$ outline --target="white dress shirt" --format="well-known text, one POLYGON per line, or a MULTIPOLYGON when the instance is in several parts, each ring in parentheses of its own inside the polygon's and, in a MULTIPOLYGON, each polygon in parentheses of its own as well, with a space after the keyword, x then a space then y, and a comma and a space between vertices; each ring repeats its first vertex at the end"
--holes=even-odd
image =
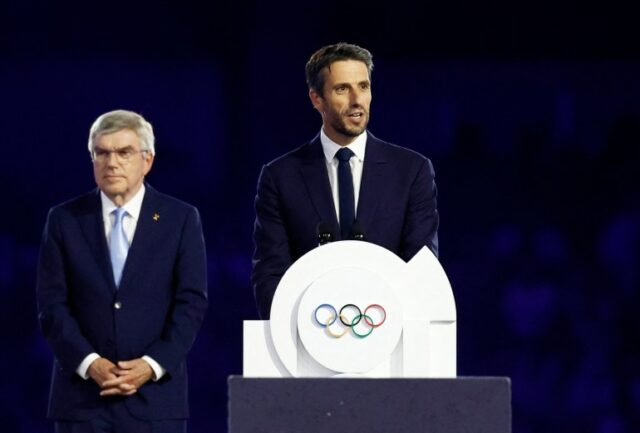
POLYGON ((321 128, 320 138, 325 158, 336 214, 339 220, 339 207, 338 166, 339 162, 335 155, 342 148, 347 146, 355 155, 349 160, 353 181, 354 193, 356 216, 357 218, 357 209, 365 155, 367 136, 366 131, 359 135, 353 142, 346 146, 341 146, 330 139, 325 133, 321 128))
MULTIPOLYGON (((123 227, 129 246, 132 243, 140 213, 145 191, 145 187, 143 183, 140 189, 133 198, 121 207, 126 211, 123 221, 123 227)), ((113 212, 117 207, 102 191, 100 192, 102 208, 102 214, 107 244, 110 244, 110 233, 114 223, 115 217, 113 212)), ((92 362, 101 357, 96 353, 92 353, 87 355, 75 371, 83 378, 89 379, 88 369, 92 362)), ((150 366, 154 373, 153 381, 157 381, 165 374, 166 370, 150 357, 146 355, 142 357, 150 366)))
MULTIPOLYGON (((126 203, 122 207, 126 212, 123 221, 123 227, 129 246, 132 243, 140 213, 145 191, 144 183, 138 192, 126 203)), ((115 219, 113 212, 117 207, 102 191, 100 192, 102 207, 102 214, 106 238, 109 246, 110 242, 110 235, 115 219)))

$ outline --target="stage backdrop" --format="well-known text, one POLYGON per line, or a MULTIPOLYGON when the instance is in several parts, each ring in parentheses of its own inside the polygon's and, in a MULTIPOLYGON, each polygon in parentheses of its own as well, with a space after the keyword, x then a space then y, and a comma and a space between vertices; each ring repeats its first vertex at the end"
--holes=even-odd
POLYGON ((3 201, 0 217, 0 326, 3 348, 0 360, 0 416, 3 432, 49 433, 53 426, 44 419, 52 356, 37 327, 34 291, 38 246, 48 208, 94 187, 86 137, 91 123, 100 113, 121 107, 139 112, 155 125, 158 157, 147 181, 156 188, 196 205, 201 211, 207 245, 211 309, 189 357, 192 413, 190 432, 226 432, 226 377, 241 372, 241 320, 257 318, 249 283, 255 186, 261 165, 317 135, 321 119, 309 104, 303 66, 315 48, 342 40, 362 44, 374 53, 373 94, 370 130, 379 137, 430 156, 435 166, 441 216, 440 259, 450 278, 458 306, 458 373, 467 376, 495 375, 512 377, 514 432, 626 433, 640 431, 639 322, 637 318, 640 252, 640 65, 634 14, 615 5, 602 5, 597 9, 540 2, 463 2, 414 6, 396 1, 386 4, 231 2, 184 6, 174 2, 30 2, 10 0, 0 5, 0 190, 3 201))

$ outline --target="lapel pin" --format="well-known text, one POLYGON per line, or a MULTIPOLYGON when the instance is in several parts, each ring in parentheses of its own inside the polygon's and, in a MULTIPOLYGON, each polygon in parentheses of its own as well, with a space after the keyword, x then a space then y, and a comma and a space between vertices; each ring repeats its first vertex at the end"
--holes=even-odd
POLYGON ((158 213, 154 213, 153 217, 154 221, 158 221, 160 219, 160 215, 158 213))

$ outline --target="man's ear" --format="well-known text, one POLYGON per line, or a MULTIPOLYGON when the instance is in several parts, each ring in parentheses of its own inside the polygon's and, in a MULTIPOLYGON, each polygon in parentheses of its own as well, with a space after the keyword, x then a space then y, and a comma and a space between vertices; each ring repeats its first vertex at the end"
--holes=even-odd
POLYGON ((143 166, 143 175, 145 176, 148 174, 152 167, 154 160, 155 155, 154 155, 149 152, 150 153, 145 154, 146 157, 143 166))
POLYGON ((317 91, 313 89, 309 89, 309 97, 314 108, 317 110, 322 114, 323 110, 324 101, 322 97, 317 91))

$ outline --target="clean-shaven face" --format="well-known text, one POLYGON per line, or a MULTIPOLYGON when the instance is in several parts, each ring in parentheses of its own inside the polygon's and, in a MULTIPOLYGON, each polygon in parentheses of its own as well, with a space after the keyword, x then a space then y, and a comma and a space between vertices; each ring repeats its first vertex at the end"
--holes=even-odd
POLYGON ((141 187, 145 176, 150 170, 153 162, 153 155, 149 152, 142 152, 140 139, 135 132, 129 129, 125 129, 112 133, 103 135, 98 137, 94 148, 94 160, 93 164, 95 180, 98 186, 116 205, 121 206, 130 200, 138 191, 141 187))

